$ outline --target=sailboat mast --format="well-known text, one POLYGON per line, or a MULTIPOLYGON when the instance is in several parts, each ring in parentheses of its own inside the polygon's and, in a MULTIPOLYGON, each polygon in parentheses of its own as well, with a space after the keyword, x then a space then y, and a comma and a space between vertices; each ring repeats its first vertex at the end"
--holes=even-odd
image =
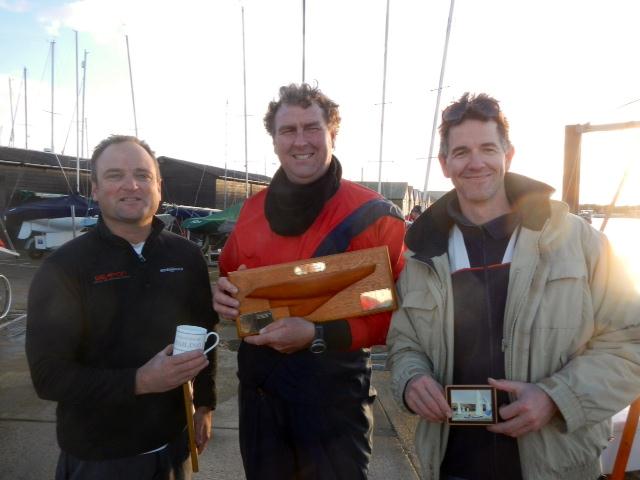
POLYGON ((81 141, 81 155, 84 159, 85 135, 85 123, 86 119, 85 114, 85 104, 86 82, 87 56, 88 52, 84 49, 84 56, 82 64, 83 73, 82 88, 82 110, 81 141))
POLYGON ((387 62, 388 31, 389 23, 389 14, 390 0, 387 0, 386 7, 385 37, 384 48, 383 78, 381 113, 380 140, 379 155, 379 165, 378 186, 377 191, 380 195, 382 192, 381 184, 383 149, 384 127, 385 106, 386 98, 386 84, 387 62))
POLYGON ((249 198, 248 166, 248 150, 247 127, 247 110, 246 87, 246 68, 245 45, 245 31, 244 10, 244 6, 241 7, 242 25, 242 41, 243 75, 243 87, 244 109, 244 139, 245 161, 245 198, 249 198))
POLYGON ((224 186, 223 209, 227 209, 227 177, 228 173, 227 169, 228 157, 228 107, 229 102, 227 97, 225 107, 225 139, 224 162, 224 186))
POLYGON ((28 129, 27 98, 27 71, 26 67, 23 67, 24 87, 24 102, 25 124, 25 149, 29 150, 28 149, 28 129))
MULTIPOLYGON (((80 126, 79 103, 79 72, 78 39, 78 32, 76 29, 75 34, 75 66, 76 88, 76 193, 80 194, 80 171, 79 167, 80 163, 80 126)), ((75 235, 75 228, 74 230, 74 237, 75 235)))
POLYGON ((51 152, 53 153, 55 152, 54 147, 54 87, 54 67, 55 63, 54 59, 55 49, 55 43, 54 39, 51 43, 51 152))
POLYGON ((9 86, 10 105, 11 123, 11 129, 9 141, 9 146, 12 147, 14 146, 14 132, 15 118, 13 105, 12 82, 12 81, 11 77, 8 78, 9 86))
POLYGON ((135 135, 138 138, 138 132, 137 119, 135 101, 133 81, 132 76, 132 72, 130 56, 130 51, 129 46, 128 35, 125 35, 127 50, 128 65, 129 69, 130 83, 132 100, 134 121, 135 135))
POLYGON ((434 146, 436 129, 438 121, 439 108, 443 84, 447 55, 449 41, 455 0, 451 0, 444 47, 440 75, 433 121, 429 151, 427 159, 427 167, 425 179, 423 195, 428 195, 428 187, 431 163, 432 159, 434 146))
POLYGON ((306 82, 305 81, 305 69, 306 47, 306 0, 302 0, 302 83, 306 82))

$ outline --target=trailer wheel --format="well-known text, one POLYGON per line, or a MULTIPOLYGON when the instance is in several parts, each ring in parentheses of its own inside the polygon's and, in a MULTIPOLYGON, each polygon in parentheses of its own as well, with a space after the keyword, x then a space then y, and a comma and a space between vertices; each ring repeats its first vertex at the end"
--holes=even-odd
POLYGON ((3 319, 9 312, 11 307, 12 297, 11 287, 9 281, 5 276, 0 274, 0 319, 3 319))

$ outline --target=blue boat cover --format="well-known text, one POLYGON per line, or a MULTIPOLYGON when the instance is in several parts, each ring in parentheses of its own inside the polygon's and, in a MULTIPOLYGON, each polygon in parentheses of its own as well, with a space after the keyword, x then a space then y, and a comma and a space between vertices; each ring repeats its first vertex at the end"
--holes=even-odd
POLYGON ((20 221, 25 221, 46 218, 62 218, 71 216, 71 205, 75 206, 75 215, 79 217, 99 215, 100 211, 98 204, 94 201, 79 195, 70 195, 45 199, 29 202, 10 208, 5 211, 5 218, 20 221))

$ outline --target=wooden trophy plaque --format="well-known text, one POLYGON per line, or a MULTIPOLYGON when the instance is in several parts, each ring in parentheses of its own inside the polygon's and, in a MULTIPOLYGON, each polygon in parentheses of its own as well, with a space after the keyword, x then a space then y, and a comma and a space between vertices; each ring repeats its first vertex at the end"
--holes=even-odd
POLYGON ((396 303, 394 283, 387 246, 367 249, 258 268, 229 272, 229 279, 239 290, 235 297, 240 301, 239 316, 235 319, 239 338, 258 333, 261 328, 276 320, 287 317, 302 317, 315 323, 373 314, 396 309, 396 303))

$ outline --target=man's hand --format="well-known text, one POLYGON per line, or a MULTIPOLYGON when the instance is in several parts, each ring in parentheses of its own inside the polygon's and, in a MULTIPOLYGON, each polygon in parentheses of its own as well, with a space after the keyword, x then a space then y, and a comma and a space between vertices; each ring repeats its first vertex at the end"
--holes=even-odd
POLYGON ((135 381, 135 393, 138 395, 150 393, 159 393, 171 390, 187 382, 197 375, 201 370, 207 366, 209 362, 206 356, 201 351, 197 350, 185 352, 174 356, 170 355, 174 346, 170 344, 152 358, 145 364, 137 370, 135 381))
POLYGON ((267 346, 272 348, 282 353, 293 353, 308 347, 313 339, 315 334, 315 328, 312 322, 306 320, 300 317, 288 317, 274 322, 261 329, 259 335, 245 337, 244 341, 252 345, 267 346))
POLYGON ((445 421, 452 416, 452 412, 445 398, 443 387, 432 378, 426 375, 419 375, 412 378, 408 383, 405 389, 404 396, 405 404, 415 413, 426 420, 439 423, 445 421))
POLYGON ((534 384, 507 380, 496 380, 489 377, 489 384, 500 390, 512 393, 518 398, 514 402, 499 408, 500 416, 506 421, 487 427, 489 431, 514 437, 518 437, 530 432, 539 430, 547 424, 558 410, 557 406, 553 401, 541 388, 534 384))
MULTIPOLYGON (((237 287, 232 284, 227 277, 219 277, 216 283, 212 284, 213 307, 220 317, 229 320, 236 318, 239 314, 238 308, 239 304, 239 301, 233 297, 238 291, 237 287)), ((247 269, 245 265, 241 265, 238 269, 239 270, 247 269)))
POLYGON ((194 414, 195 430, 195 438, 198 454, 201 454, 205 449, 211 437, 211 433, 213 412, 209 407, 201 406, 196 409, 194 414))

